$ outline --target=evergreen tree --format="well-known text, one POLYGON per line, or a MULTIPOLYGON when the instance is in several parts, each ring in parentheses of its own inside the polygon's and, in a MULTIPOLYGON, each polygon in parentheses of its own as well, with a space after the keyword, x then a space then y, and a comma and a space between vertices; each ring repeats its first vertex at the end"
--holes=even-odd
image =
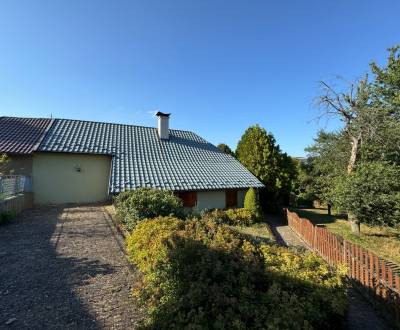
POLYGON ((244 208, 250 211, 257 219, 261 219, 261 213, 260 206, 258 201, 257 194, 254 188, 250 188, 246 193, 245 195, 244 204, 244 208))
POLYGON ((265 190, 266 194, 263 194, 263 199, 270 199, 268 202, 269 206, 276 205, 288 202, 288 196, 292 189, 297 172, 295 165, 290 157, 281 151, 272 134, 267 133, 267 131, 258 125, 254 125, 247 129, 241 138, 237 146, 236 155, 239 161, 255 175, 266 186, 265 190))
POLYGON ((221 143, 217 145, 217 148, 221 151, 234 157, 235 156, 233 152, 229 146, 223 143, 221 143))

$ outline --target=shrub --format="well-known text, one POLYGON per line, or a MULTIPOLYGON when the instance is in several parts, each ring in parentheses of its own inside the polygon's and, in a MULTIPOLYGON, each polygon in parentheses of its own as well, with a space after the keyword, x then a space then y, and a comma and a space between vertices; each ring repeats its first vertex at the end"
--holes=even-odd
POLYGON ((223 224, 235 226, 249 226, 255 222, 255 218, 252 212, 246 209, 242 208, 236 209, 229 209, 225 211, 223 210, 215 210, 207 212, 201 214, 201 219, 204 221, 212 221, 218 224, 223 224))
POLYGON ((228 224, 231 222, 230 221, 225 211, 224 210, 216 209, 215 210, 202 212, 200 215, 200 219, 201 219, 204 221, 210 221, 214 222, 218 224, 228 224))
POLYGON ((307 299, 298 299, 304 316, 311 324, 323 324, 324 320, 328 319, 330 315, 344 315, 347 306, 346 287, 345 277, 347 272, 344 266, 336 268, 337 273, 334 277, 328 265, 324 260, 313 253, 308 252, 300 254, 293 253, 289 249, 276 246, 263 245, 261 249, 264 257, 266 270, 267 274, 271 277, 279 290, 283 290, 298 298, 305 297, 307 299))
POLYGON ((159 216, 172 216, 183 217, 184 212, 183 208, 182 201, 171 192, 169 191, 144 188, 120 193, 115 199, 116 214, 119 220, 124 223, 128 230, 131 231, 135 228, 136 224, 140 221, 147 218, 153 218, 159 216))
POLYGON ((313 255, 297 256, 288 250, 257 245, 248 241, 236 231, 212 221, 201 220, 184 222, 176 218, 160 218, 141 222, 128 239, 128 249, 131 261, 136 262, 144 275, 135 293, 148 308, 148 317, 143 327, 151 329, 183 328, 200 329, 216 328, 221 329, 275 329, 334 328, 338 324, 332 323, 335 317, 343 314, 345 303, 343 275, 332 273, 322 260, 313 255))
POLYGON ((14 212, 7 211, 3 211, 5 212, 0 212, 0 225, 3 225, 8 223, 17 216, 16 215, 14 212))
POLYGON ((126 238, 127 250, 130 261, 136 264, 142 272, 148 272, 154 269, 154 266, 160 261, 164 260, 166 256, 166 249, 164 245, 164 239, 169 238, 171 233, 184 227, 184 222, 178 218, 172 217, 159 217, 152 219, 147 219, 140 222, 132 233, 126 238))
POLYGON ((244 201, 244 208, 248 210, 253 214, 256 219, 260 219, 261 217, 261 211, 256 192, 254 188, 250 188, 246 193, 244 201))
POLYGON ((228 218, 231 225, 238 226, 248 226, 252 225, 255 221, 255 217, 251 211, 247 209, 243 208, 238 208, 240 209, 229 209, 226 211, 226 215, 228 218))
POLYGON ((294 201, 293 206, 303 208, 312 208, 314 200, 312 195, 308 193, 299 193, 295 198, 295 203, 294 201))

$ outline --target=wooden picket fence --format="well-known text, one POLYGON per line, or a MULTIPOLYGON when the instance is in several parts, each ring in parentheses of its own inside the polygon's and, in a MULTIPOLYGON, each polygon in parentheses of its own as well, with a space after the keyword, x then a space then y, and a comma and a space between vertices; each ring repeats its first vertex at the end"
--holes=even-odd
POLYGON ((379 257, 370 251, 356 244, 350 242, 337 235, 333 234, 324 227, 315 225, 307 219, 299 217, 297 213, 285 209, 285 214, 289 225, 307 244, 330 264, 334 266, 341 264, 347 266, 348 272, 348 277, 354 281, 370 299, 374 303, 384 311, 400 328, 400 270, 398 266, 379 257))

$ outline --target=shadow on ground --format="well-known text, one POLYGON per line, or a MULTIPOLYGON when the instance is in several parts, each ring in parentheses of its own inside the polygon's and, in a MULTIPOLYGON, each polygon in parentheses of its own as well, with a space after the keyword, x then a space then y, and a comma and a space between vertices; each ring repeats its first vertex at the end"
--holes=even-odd
POLYGON ((115 268, 108 264, 83 257, 79 258, 61 256, 55 251, 59 240, 54 238, 54 234, 60 217, 63 211, 60 207, 49 209, 33 210, 24 214, 7 226, 0 227, 0 327, 19 329, 45 328, 60 329, 93 329, 101 327, 77 294, 77 289, 90 279, 99 275, 105 275, 114 272, 115 268))

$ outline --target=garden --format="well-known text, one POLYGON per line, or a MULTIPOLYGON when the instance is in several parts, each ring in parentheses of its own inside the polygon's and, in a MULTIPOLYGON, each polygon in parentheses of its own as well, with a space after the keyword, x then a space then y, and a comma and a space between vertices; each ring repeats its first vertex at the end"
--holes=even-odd
POLYGON ((170 192, 143 188, 118 195, 115 200, 116 220, 126 233, 126 246, 129 259, 141 272, 141 279, 134 284, 132 295, 146 308, 147 316, 141 328, 150 329, 185 328, 198 329, 216 328, 221 329, 289 329, 340 328, 347 308, 347 292, 346 270, 339 267, 335 270, 313 253, 296 251, 277 246, 274 242, 260 212, 255 192, 251 188, 246 195, 244 208, 224 210, 212 210, 196 213, 184 209, 181 200, 170 192))

